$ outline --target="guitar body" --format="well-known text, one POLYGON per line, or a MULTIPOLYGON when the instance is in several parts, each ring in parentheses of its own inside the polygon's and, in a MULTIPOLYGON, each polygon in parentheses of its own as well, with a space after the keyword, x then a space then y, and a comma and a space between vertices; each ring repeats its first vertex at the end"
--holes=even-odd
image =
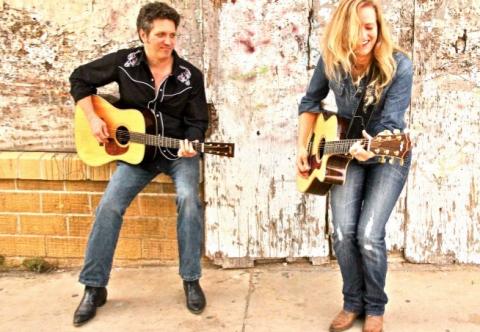
POLYGON ((324 146, 326 142, 334 141, 338 141, 345 138, 346 131, 348 127, 348 122, 332 113, 320 113, 317 118, 312 132, 309 137, 309 142, 308 147, 310 170, 307 179, 297 175, 297 189, 301 192, 322 195, 327 194, 333 184, 341 185, 345 182, 346 172, 348 164, 351 160, 351 156, 335 154, 331 155, 324 153, 324 146))
MULTIPOLYGON (((91 95, 92 101, 95 113, 106 123, 109 134, 108 144, 100 144, 92 134, 89 123, 82 109, 77 105, 75 112, 75 145, 80 159, 90 166, 99 166, 115 160, 120 160, 132 164, 138 164, 143 161, 152 161, 158 156, 160 147, 179 149, 183 140, 159 135, 159 126, 154 112, 148 109, 141 111, 133 109, 118 109, 99 96, 91 95)), ((191 142, 194 149, 198 152, 228 157, 234 157, 234 144, 217 142, 191 142)))
MULTIPOLYGON (((145 130, 146 134, 150 134, 156 137, 159 133, 158 123, 156 120, 154 112, 148 109, 141 111, 145 125, 145 130)), ((153 161, 157 156, 159 152, 159 147, 152 145, 145 145, 145 153, 143 157, 143 161, 153 161)))
POLYGON ((128 131, 133 132, 145 133, 146 129, 155 131, 156 127, 155 121, 151 122, 152 114, 147 118, 140 111, 132 109, 122 110, 118 109, 100 97, 96 96, 92 96, 92 100, 95 112, 106 123, 110 133, 109 143, 105 144, 100 144, 92 134, 88 121, 82 109, 78 105, 75 110, 75 142, 78 154, 81 160, 90 166, 99 166, 115 160, 121 160, 131 164, 138 164, 143 160, 145 155, 149 155, 154 156, 155 151, 152 153, 145 149, 155 150, 155 147, 147 147, 142 144, 131 142, 128 138, 116 134, 116 129, 125 127, 128 131))

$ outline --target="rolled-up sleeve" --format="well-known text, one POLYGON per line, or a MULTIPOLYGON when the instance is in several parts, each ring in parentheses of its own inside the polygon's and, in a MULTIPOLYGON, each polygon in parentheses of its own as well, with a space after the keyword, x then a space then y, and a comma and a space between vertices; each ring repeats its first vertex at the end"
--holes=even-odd
POLYGON ((323 112, 322 105, 321 101, 328 95, 329 89, 329 82, 326 76, 325 71, 324 64, 321 56, 317 65, 306 92, 305 96, 303 96, 300 102, 298 110, 299 115, 305 112, 316 113, 323 112))
POLYGON ((69 79, 71 86, 70 92, 75 101, 76 102, 81 99, 90 95, 96 94, 97 88, 112 82, 117 81, 118 72, 117 67, 117 53, 111 53, 101 58, 80 66, 74 70, 69 79))
POLYGON ((373 130, 373 134, 375 135, 382 131, 387 130, 392 131, 396 129, 403 130, 405 127, 405 123, 404 119, 406 111, 410 105, 413 80, 413 66, 411 61, 407 57, 403 57, 397 66, 397 71, 389 88, 385 95, 384 104, 381 113, 380 120, 373 130))

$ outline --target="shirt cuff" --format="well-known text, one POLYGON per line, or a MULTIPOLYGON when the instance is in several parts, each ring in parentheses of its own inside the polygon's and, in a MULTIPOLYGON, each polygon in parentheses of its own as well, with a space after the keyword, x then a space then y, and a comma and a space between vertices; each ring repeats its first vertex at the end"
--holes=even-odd
POLYGON ((185 133, 185 138, 186 138, 190 141, 198 140, 198 141, 202 142, 204 139, 204 134, 199 128, 193 127, 188 127, 185 133))

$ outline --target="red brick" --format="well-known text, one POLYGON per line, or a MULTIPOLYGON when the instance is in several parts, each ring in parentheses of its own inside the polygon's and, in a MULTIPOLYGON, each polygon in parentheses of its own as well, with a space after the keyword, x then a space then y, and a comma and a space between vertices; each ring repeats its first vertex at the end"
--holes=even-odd
POLYGON ((66 190, 70 192, 80 191, 83 192, 104 192, 105 189, 107 185, 107 182, 101 181, 66 181, 66 190))
POLYGON ((50 213, 81 214, 90 214, 91 212, 88 194, 50 193, 42 193, 42 212, 46 213, 50 213))
POLYGON ((4 216, 0 216, 0 234, 14 234, 16 233, 17 223, 17 217, 14 215, 2 215, 4 216))
POLYGON ((20 215, 20 234, 41 235, 49 235, 66 236, 67 232, 66 221, 64 216, 33 215, 20 215))
POLYGON ((4 179, 0 179, 0 189, 14 190, 16 188, 15 181, 15 180, 4 179))
POLYGON ((41 166, 41 158, 46 153, 42 152, 23 152, 18 159, 18 179, 42 179, 41 166))
POLYGON ((165 239, 176 239, 176 218, 153 218, 125 218, 120 235, 120 237, 131 238, 149 238, 149 237, 165 239))
POLYGON ((89 235, 93 222, 93 217, 91 216, 72 216, 67 218, 68 222, 69 236, 75 236, 86 237, 89 235))
MULTIPOLYGON (((140 216, 139 202, 138 197, 132 201, 130 205, 127 209, 125 213, 125 217, 133 216, 136 217, 140 216)), ((94 213, 103 195, 104 194, 95 195, 97 194, 93 194, 91 195, 92 205, 92 209, 93 213, 94 213)))
POLYGON ((139 239, 133 239, 121 238, 118 242, 115 254, 115 258, 122 259, 140 259, 142 252, 142 241, 139 239))
POLYGON ((0 178, 9 179, 13 179, 17 178, 18 170, 18 159, 22 152, 12 151, 0 151, 0 178))
POLYGON ((144 193, 175 193, 175 187, 173 183, 160 183, 152 182, 141 192, 144 193))
POLYGON ((96 167, 88 167, 88 179, 96 181, 107 181, 110 179, 111 173, 111 168, 109 164, 107 164, 102 166, 96 167))
POLYGON ((176 216, 176 210, 175 195, 140 195, 140 208, 143 216, 169 217, 176 216))
POLYGON ((5 256, 45 256, 45 240, 44 236, 29 236, 7 235, 0 235, 0 253, 5 256))
POLYGON ((162 173, 157 176, 152 180, 153 182, 162 183, 173 183, 172 178, 169 176, 162 173))
POLYGON ((5 212, 40 212, 40 195, 37 193, 29 193, 7 192, 0 192, 0 211, 5 212))
POLYGON ((72 179, 76 180, 81 179, 85 179, 87 174, 86 167, 80 160, 75 160, 79 158, 72 158, 72 155, 76 157, 76 154, 66 153, 45 153, 42 158, 41 163, 43 179, 48 180, 59 180, 72 179))
POLYGON ((142 258, 147 259, 153 259, 174 260, 178 260, 178 248, 177 241, 168 240, 148 239, 144 239, 143 242, 142 254, 142 258))
POLYGON ((79 258, 84 257, 84 254, 87 242, 87 238, 71 237, 46 237, 46 257, 73 258, 79 258))
POLYGON ((66 153, 62 158, 63 163, 62 164, 62 171, 63 179, 68 180, 85 180, 87 173, 87 166, 79 158, 76 154, 66 153))
POLYGON ((173 240, 177 240, 177 222, 176 218, 165 218, 163 221, 163 227, 162 227, 164 231, 163 236, 164 239, 173 240))
POLYGON ((59 191, 63 191, 64 189, 64 185, 63 181, 59 181, 39 180, 19 180, 21 179, 17 180, 17 188, 20 190, 42 190, 59 191))

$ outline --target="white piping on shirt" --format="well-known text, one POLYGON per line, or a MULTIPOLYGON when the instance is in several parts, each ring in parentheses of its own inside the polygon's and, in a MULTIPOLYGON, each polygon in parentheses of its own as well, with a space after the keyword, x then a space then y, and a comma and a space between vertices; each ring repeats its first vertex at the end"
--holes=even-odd
MULTIPOLYGON (((168 160, 174 161, 175 160, 179 159, 180 157, 171 152, 169 148, 165 147, 164 148, 165 150, 162 149, 162 147, 159 147, 159 150, 162 155, 168 160), (170 156, 170 157, 166 155, 167 152, 170 156)), ((161 86, 163 85, 163 88, 158 90, 162 90, 162 94, 161 101, 162 103, 165 96, 165 92, 167 83, 166 79, 167 81, 168 76, 167 76, 162 83, 161 86)), ((164 126, 163 115, 161 111, 159 111, 161 127, 162 132, 160 136, 164 137, 164 126)), ((156 101, 155 103, 155 109, 156 107, 156 101)))
MULTIPOLYGON (((162 91, 162 95, 163 96, 165 90, 165 86, 162 87, 162 85, 166 85, 166 81, 168 77, 168 76, 164 78, 164 79, 161 83, 158 90, 156 92, 154 99, 150 101, 147 103, 147 107, 151 107, 149 105, 153 102, 157 103, 156 102, 156 101, 158 97, 160 91, 162 91)), ((156 105, 154 105, 154 109, 156 109, 156 105)), ((163 97, 162 97, 162 101, 163 101, 163 97)))
POLYGON ((168 95, 163 95, 169 97, 173 96, 178 95, 186 91, 187 90, 192 89, 192 87, 188 87, 183 90, 177 93, 168 95))
MULTIPOLYGON (((165 95, 166 85, 166 81, 169 76, 167 76, 161 83, 159 88, 156 92, 154 99, 148 102, 147 106, 152 113, 156 113, 149 107, 152 102, 156 102, 160 91, 162 91, 162 96, 161 101, 162 103, 165 96, 169 97, 173 96, 178 95, 192 88, 193 87, 188 87, 181 91, 177 93, 169 95, 165 95)), ((172 153, 169 149, 165 147, 165 151, 162 151, 162 147, 158 147, 159 152, 167 159, 172 161, 180 158, 179 156, 172 153), (165 155, 166 151, 171 157, 165 155)), ((119 66, 120 69, 124 71, 127 76, 134 82, 147 85, 148 86, 155 90, 155 87, 145 82, 133 79, 123 67, 119 66)), ((164 128, 163 117, 162 112, 159 112, 160 117, 161 129, 162 131, 161 136, 164 137, 164 128)), ((156 152, 155 150, 154 157, 155 157, 156 152)), ((156 107, 152 108, 155 109, 156 107)), ((158 126, 157 129, 158 131, 158 126)))
POLYGON ((148 86, 154 90, 156 90, 154 89, 156 88, 151 85, 145 82, 139 81, 132 78, 125 69, 120 66, 119 67, 120 69, 124 71, 127 76, 133 81, 137 83, 139 83, 144 84, 148 86))

